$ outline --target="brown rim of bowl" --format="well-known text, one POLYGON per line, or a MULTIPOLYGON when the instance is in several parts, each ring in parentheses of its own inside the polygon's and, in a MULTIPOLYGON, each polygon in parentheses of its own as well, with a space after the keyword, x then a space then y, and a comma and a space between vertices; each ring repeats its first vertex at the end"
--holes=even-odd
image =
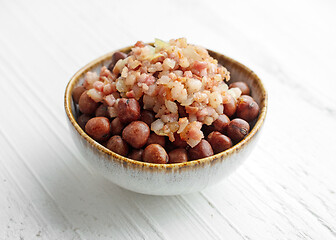
MULTIPOLYGON (((64 103, 66 113, 71 123, 76 130, 80 135, 83 138, 93 146, 97 148, 101 152, 105 153, 121 163, 125 163, 139 165, 143 167, 162 169, 170 169, 184 167, 190 167, 201 164, 210 163, 215 159, 221 158, 231 154, 239 150, 240 147, 249 142, 260 129, 262 126, 266 116, 268 100, 267 99, 267 93, 265 89, 263 84, 260 79, 254 72, 244 65, 227 56, 220 54, 228 60, 237 65, 243 69, 251 74, 256 80, 258 86, 261 90, 262 94, 262 98, 260 104, 262 107, 259 114, 258 119, 251 131, 244 139, 232 147, 225 151, 212 156, 196 160, 190 161, 184 163, 166 164, 156 164, 138 161, 127 158, 113 152, 106 148, 102 145, 97 142, 87 135, 78 124, 74 117, 72 113, 71 98, 72 100, 72 91, 81 76, 104 61, 111 59, 112 54, 117 51, 125 52, 129 52, 132 46, 129 46, 106 54, 92 61, 83 67, 72 76, 65 90, 64 103)), ((209 50, 209 52, 218 54, 219 53, 209 50)))

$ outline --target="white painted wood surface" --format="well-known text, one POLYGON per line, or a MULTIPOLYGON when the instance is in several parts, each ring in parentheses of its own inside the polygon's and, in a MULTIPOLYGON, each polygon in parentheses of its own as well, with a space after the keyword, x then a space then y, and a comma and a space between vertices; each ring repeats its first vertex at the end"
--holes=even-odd
POLYGON ((336 14, 336 2, 331 0, 289 1, 146 1, 4 1, 0 2, 0 104, 0 239, 336 239, 336 14), (66 125, 63 104, 64 89, 70 77, 81 67, 98 56, 115 49, 134 43, 138 40, 151 41, 156 37, 166 40, 185 36, 189 41, 223 53, 249 66, 263 79, 269 92, 269 111, 261 140, 245 164, 231 176, 219 184, 202 192, 188 195, 169 197, 156 197, 137 194, 119 188, 94 173, 83 164, 82 158, 71 139, 66 125))

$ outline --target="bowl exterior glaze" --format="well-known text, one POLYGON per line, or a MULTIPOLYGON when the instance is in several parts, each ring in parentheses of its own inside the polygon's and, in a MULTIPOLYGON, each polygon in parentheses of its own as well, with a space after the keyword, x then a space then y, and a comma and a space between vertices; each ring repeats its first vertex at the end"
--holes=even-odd
MULTIPOLYGON (((107 66, 111 60, 112 52, 101 57, 91 62, 75 74, 71 79, 66 89, 65 96, 65 109, 69 126, 73 140, 83 155, 90 165, 105 177, 121 187, 139 193, 155 195, 173 195, 184 194, 199 191, 218 182, 227 176, 237 168, 248 156, 256 144, 266 115, 267 107, 267 94, 262 83, 256 74, 243 65, 232 59, 223 55, 209 50, 209 53, 215 58, 231 72, 231 79, 234 81, 244 81, 251 87, 252 97, 256 100, 260 107, 260 113, 255 125, 249 134, 240 142, 231 148, 221 153, 202 159, 185 163, 173 164, 154 164, 135 161, 124 157, 114 153, 92 139, 80 128, 75 119, 77 119, 77 113, 71 96, 73 88, 82 83, 85 73, 89 71, 99 71, 102 66, 107 66)), ((130 51, 130 46, 116 51, 122 51, 126 52, 130 51)))

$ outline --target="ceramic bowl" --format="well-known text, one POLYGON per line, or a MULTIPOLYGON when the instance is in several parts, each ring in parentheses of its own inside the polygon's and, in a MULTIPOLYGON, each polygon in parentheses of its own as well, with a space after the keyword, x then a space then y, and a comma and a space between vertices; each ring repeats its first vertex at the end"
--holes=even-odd
MULTIPOLYGON (((266 116, 267 106, 267 93, 259 77, 251 70, 242 64, 224 55, 209 50, 210 55, 216 59, 231 72, 231 82, 238 81, 246 82, 251 88, 252 96, 260 106, 260 114, 254 126, 246 137, 240 142, 229 149, 213 156, 185 163, 173 164, 154 164, 137 161, 121 156, 109 150, 94 140, 85 133, 76 122, 78 111, 75 107, 72 98, 72 92, 75 87, 83 82, 85 73, 89 71, 99 71, 103 65, 107 66, 110 63, 113 52, 107 54, 91 62, 77 72, 70 80, 66 88, 65 95, 65 109, 73 140, 88 163, 106 178, 123 188, 139 193, 155 195, 173 195, 184 194, 199 191, 222 180, 236 169, 247 158, 251 151, 255 146, 266 116)), ((132 47, 127 47, 116 51, 129 52, 132 47)))

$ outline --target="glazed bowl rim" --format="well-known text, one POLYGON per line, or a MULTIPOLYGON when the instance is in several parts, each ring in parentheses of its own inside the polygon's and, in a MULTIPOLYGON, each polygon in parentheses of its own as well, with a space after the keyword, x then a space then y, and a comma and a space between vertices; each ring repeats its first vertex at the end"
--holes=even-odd
POLYGON ((237 65, 241 68, 250 73, 257 83, 262 95, 260 103, 263 107, 260 109, 260 113, 254 126, 245 138, 227 150, 206 158, 190 161, 184 163, 164 164, 157 164, 138 161, 130 159, 113 152, 94 140, 79 126, 72 113, 72 107, 71 103, 72 97, 72 92, 82 75, 93 68, 97 67, 98 64, 111 58, 112 54, 117 51, 128 52, 132 46, 127 47, 110 52, 99 57, 90 62, 76 72, 69 81, 66 87, 64 98, 64 105, 66 114, 72 125, 80 136, 93 146, 100 152, 108 156, 121 164, 127 163, 133 165, 137 165, 142 168, 159 169, 175 169, 188 167, 192 167, 196 165, 210 163, 219 158, 224 158, 232 154, 237 151, 250 141, 257 133, 261 128, 266 117, 268 101, 267 92, 261 80, 254 72, 244 65, 237 61, 225 55, 209 50, 210 54, 213 53, 221 55, 229 61, 237 65))

